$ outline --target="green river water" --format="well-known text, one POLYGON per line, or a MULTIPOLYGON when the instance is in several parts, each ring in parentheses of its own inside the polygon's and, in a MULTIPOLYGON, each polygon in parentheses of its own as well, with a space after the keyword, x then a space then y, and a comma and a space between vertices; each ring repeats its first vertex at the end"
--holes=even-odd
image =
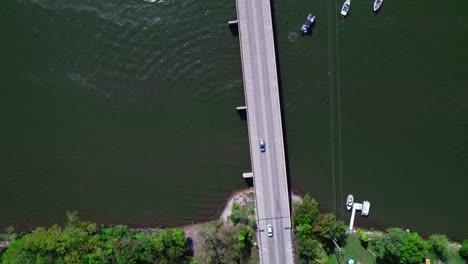
MULTIPOLYGON (((151 3, 141 0, 111 1, 7 0, 0 3, 0 228, 10 225, 25 228, 64 222, 66 210, 77 210, 83 219, 109 224, 125 223, 134 226, 173 226, 216 218, 232 191, 246 187, 241 173, 251 170, 246 124, 234 110, 244 99, 238 37, 231 36, 225 24, 236 16, 235 1, 157 0, 151 3)), ((310 193, 318 199, 322 210, 334 212, 346 222, 350 216, 344 209, 344 198, 351 192, 359 202, 366 199, 372 203, 370 217, 356 219, 355 225, 378 228, 399 226, 425 233, 444 233, 457 240, 468 237, 468 210, 465 204, 468 170, 468 60, 468 1, 456 0, 451 2, 386 0, 379 14, 372 13, 372 1, 353 0, 349 17, 338 18, 341 1, 275 0, 274 11, 289 169, 292 189, 300 193, 310 193), (302 37, 298 30, 308 13, 318 16, 312 34, 302 37)))

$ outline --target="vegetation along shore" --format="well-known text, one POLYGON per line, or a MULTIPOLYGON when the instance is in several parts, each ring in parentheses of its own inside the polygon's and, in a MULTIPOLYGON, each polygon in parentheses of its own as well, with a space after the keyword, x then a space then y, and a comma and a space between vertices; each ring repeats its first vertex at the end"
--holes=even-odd
MULTIPOLYGON (((234 193, 228 201, 225 209, 217 220, 178 228, 154 229, 150 228, 140 229, 131 229, 124 225, 110 227, 80 220, 75 213, 68 213, 66 226, 54 225, 48 228, 39 227, 27 234, 18 234, 11 228, 5 230, 6 234, 2 235, 0 245, 1 263, 7 264, 20 263, 188 263, 258 263, 258 250, 256 242, 257 226, 255 216, 255 203, 252 190, 248 189, 234 193)), ((302 197, 292 195, 295 257, 297 263, 313 263, 326 264, 345 263, 351 258, 358 263, 388 263, 419 264, 430 258, 431 263, 468 263, 468 239, 461 244, 450 242, 445 235, 435 234, 430 236, 425 240, 416 233, 397 228, 389 228, 386 232, 358 230, 351 233, 347 231, 347 226, 331 213, 319 213, 318 204, 309 194, 302 197)))

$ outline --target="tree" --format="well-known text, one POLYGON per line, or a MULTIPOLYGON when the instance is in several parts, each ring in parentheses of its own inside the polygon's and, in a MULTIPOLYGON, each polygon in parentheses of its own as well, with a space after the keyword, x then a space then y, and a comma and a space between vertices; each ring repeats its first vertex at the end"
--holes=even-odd
POLYGON ((198 245, 198 249, 195 253, 194 259, 200 263, 215 264, 222 263, 221 259, 224 259, 224 255, 225 247, 224 242, 219 233, 220 226, 217 221, 212 223, 204 225, 198 233, 198 239, 199 243, 198 245))
POLYGON ((25 251, 24 248, 24 242, 25 238, 19 238, 21 239, 17 239, 10 243, 7 249, 4 254, 3 254, 1 259, 3 264, 23 264, 21 263, 30 264, 35 263, 35 256, 33 253, 25 251))
POLYGON ((298 240, 298 251, 299 263, 304 264, 323 264, 327 263, 328 259, 327 255, 320 242, 311 238, 307 238, 302 240, 298 240))
POLYGON ((459 255, 466 261, 468 261, 468 239, 466 240, 464 240, 460 249, 459 250, 459 255))
POLYGON ((316 200, 312 198, 309 194, 306 194, 301 202, 295 202, 293 205, 293 219, 292 219, 294 226, 302 225, 303 224, 307 224, 312 225, 317 215, 319 215, 318 204, 316 200))
POLYGON ((430 236, 428 240, 428 244, 432 252, 441 260, 445 262, 446 262, 449 256, 448 247, 448 237, 444 235, 434 234, 430 236))
POLYGON ((249 259, 251 255, 252 243, 252 232, 246 228, 248 226, 237 226, 234 228, 226 231, 224 238, 225 243, 226 247, 225 262, 228 263, 246 263, 249 259))
POLYGON ((423 239, 415 232, 406 232, 399 228, 390 228, 387 235, 378 236, 373 239, 372 244, 374 250, 377 254, 377 259, 383 263, 417 264, 421 263, 427 254, 428 256, 427 245, 423 239))
POLYGON ((153 245, 157 252, 159 256, 159 262, 164 263, 180 263, 187 259, 187 256, 190 250, 189 249, 185 242, 185 231, 179 227, 174 229, 164 229, 154 234, 151 238, 153 245))
POLYGON ((317 216, 313 224, 313 231, 321 241, 329 243, 333 238, 341 238, 346 232, 347 228, 342 221, 337 221, 334 214, 330 213, 322 214, 317 216))
POLYGON ((150 238, 146 233, 133 230, 121 225, 112 228, 98 227, 94 223, 79 221, 75 214, 68 214, 69 223, 62 229, 59 225, 54 225, 48 229, 38 227, 31 233, 12 241, 2 256, 1 262, 5 264, 34 264, 45 263, 49 264, 78 263, 100 264, 109 263, 123 264, 166 263, 170 264, 177 263, 187 263, 189 250, 185 242, 185 232, 181 229, 168 229, 160 231, 150 238))
POLYGON ((312 238, 312 226, 308 224, 301 224, 303 225, 298 225, 295 230, 295 233, 298 240, 303 240, 307 238, 312 238))

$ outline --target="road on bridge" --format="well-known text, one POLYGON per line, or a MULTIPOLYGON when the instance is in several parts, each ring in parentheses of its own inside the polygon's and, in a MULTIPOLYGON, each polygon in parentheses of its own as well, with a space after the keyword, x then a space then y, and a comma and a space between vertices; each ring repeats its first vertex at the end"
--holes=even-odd
POLYGON ((237 10, 245 93, 247 112, 252 169, 254 177, 255 194, 256 202, 260 259, 261 263, 272 263, 284 264, 293 263, 293 257, 291 235, 291 225, 288 184, 287 180, 279 94, 271 9, 269 0, 237 0, 237 10), (274 235, 270 238, 267 233, 267 225, 272 225, 274 235), (261 139, 265 140, 266 151, 261 153, 260 144, 261 139))

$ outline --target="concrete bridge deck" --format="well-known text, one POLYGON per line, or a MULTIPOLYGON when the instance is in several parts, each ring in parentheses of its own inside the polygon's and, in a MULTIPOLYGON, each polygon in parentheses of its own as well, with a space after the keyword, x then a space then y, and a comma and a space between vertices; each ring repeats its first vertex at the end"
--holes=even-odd
POLYGON ((291 225, 288 184, 287 180, 279 94, 272 19, 270 0, 236 0, 245 95, 252 167, 255 191, 257 214, 257 223, 259 231, 259 241, 260 263, 285 264, 293 263, 293 257, 291 235, 291 225), (273 236, 269 237, 267 233, 267 225, 273 225, 273 236), (260 144, 261 139, 265 140, 266 151, 261 153, 260 144))

